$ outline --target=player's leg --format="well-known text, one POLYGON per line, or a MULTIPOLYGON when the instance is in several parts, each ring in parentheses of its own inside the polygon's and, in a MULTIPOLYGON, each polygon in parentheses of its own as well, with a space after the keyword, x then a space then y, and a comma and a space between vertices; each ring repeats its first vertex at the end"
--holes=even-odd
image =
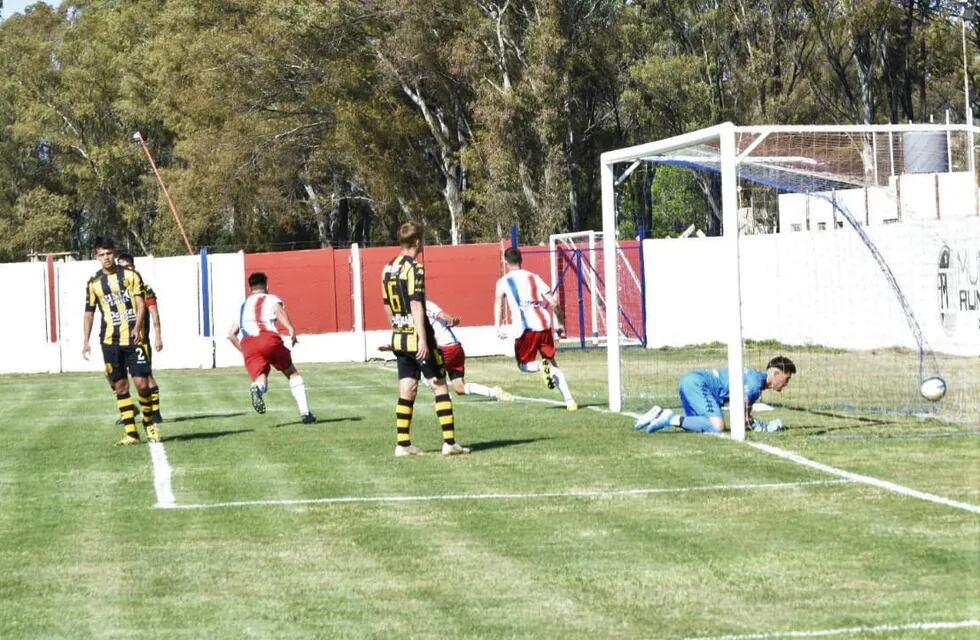
POLYGON ((140 440, 135 423, 135 407, 129 391, 129 384, 125 359, 118 345, 102 345, 103 357, 106 368, 106 374, 113 386, 116 396, 117 407, 124 431, 124 437, 116 445, 124 445, 139 444, 140 440))
POLYGON ((548 368, 549 368, 553 386, 557 387, 562 396, 568 410, 574 411, 578 409, 578 406, 572 395, 566 378, 563 372, 558 366, 556 358, 556 349, 552 330, 539 332, 537 343, 537 348, 548 368))
POLYGON ((151 371, 146 355, 147 349, 146 345, 128 345, 119 348, 123 355, 128 373, 132 378, 132 383, 140 408, 142 425, 147 435, 148 440, 152 442, 160 440, 157 431, 152 428, 152 406, 149 389, 148 376, 151 371))
POLYGON ((316 422, 316 417, 311 411, 309 407, 305 383, 295 366, 291 365, 282 372, 287 378, 291 393, 293 396, 303 423, 306 424, 311 424, 316 422))
POLYGON ((410 432, 415 400, 417 396, 419 378, 421 371, 414 354, 395 350, 399 379, 399 389, 396 407, 396 438, 395 457, 422 455, 423 451, 412 444, 410 432))
POLYGON ((264 414, 266 410, 264 395, 268 387, 268 374, 271 369, 271 365, 265 354, 260 340, 261 336, 250 336, 243 339, 241 343, 245 366, 251 382, 250 387, 250 400, 255 411, 260 414, 264 414))
POLYGON ((159 423, 164 422, 160 410, 160 391, 159 386, 155 378, 151 373, 148 377, 149 387, 151 398, 151 404, 152 416, 154 423, 159 423))
POLYGON ((706 383, 696 374, 686 374, 679 383, 678 390, 685 416, 671 416, 669 424, 693 432, 721 433, 725 427, 722 408, 710 391, 706 383))
POLYGON ((430 353, 428 357, 420 363, 421 374, 431 380, 436 412, 442 432, 443 442, 442 451, 443 455, 456 455, 469 453, 469 449, 458 444, 455 439, 455 422, 453 402, 447 385, 445 364, 441 351, 437 349, 430 353))
POLYGON ((142 425, 150 442, 159 442, 159 432, 154 426, 151 393, 148 379, 151 373, 150 361, 148 356, 149 350, 148 344, 126 346, 122 348, 126 361, 126 366, 133 380, 133 386, 135 387, 140 407, 142 425))

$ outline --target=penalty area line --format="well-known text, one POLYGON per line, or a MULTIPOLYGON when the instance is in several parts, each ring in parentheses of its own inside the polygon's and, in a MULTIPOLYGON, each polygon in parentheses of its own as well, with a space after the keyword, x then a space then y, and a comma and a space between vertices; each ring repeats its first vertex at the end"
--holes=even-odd
POLYGON ((873 626, 865 626, 818 630, 773 632, 689 638, 686 640, 766 640, 782 638, 812 638, 873 633, 877 634, 893 632, 918 631, 930 631, 950 630, 980 627, 980 620, 965 620, 965 621, 898 624, 892 624, 873 626))
POLYGON ((418 496, 353 496, 329 498, 237 501, 213 503, 156 505, 161 508, 191 510, 259 506, 288 506, 372 503, 394 503, 456 501, 561 499, 581 499, 644 496, 658 494, 675 494, 722 491, 769 490, 796 489, 805 487, 847 484, 848 480, 816 480, 812 481, 777 483, 721 484, 692 487, 664 488, 639 488, 616 490, 597 490, 587 491, 507 493, 428 495, 418 496))
POLYGON ((157 501, 154 507, 159 508, 173 508, 177 506, 172 487, 171 479, 173 472, 168 460, 163 444, 158 442, 150 442, 149 445, 154 474, 154 485, 157 501))

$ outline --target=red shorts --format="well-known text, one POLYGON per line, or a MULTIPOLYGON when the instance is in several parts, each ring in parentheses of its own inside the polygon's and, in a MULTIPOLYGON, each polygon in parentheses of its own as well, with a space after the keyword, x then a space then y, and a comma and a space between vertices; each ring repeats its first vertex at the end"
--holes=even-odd
POLYGON ((247 336, 241 340, 242 351, 245 359, 245 365, 251 380, 256 380, 260 375, 269 373, 270 366, 282 372, 292 366, 291 352, 285 347, 280 335, 269 332, 263 332, 256 336, 247 336))
POLYGON ((554 342, 554 334, 552 329, 548 329, 541 331, 526 331, 519 337, 515 341, 515 356, 518 363, 525 364, 535 361, 539 352, 543 358, 552 358, 556 355, 556 350, 554 342))
POLYGON ((465 374, 465 354, 461 343, 457 343, 439 347, 443 355, 445 369, 449 378, 452 379, 463 378, 465 374))

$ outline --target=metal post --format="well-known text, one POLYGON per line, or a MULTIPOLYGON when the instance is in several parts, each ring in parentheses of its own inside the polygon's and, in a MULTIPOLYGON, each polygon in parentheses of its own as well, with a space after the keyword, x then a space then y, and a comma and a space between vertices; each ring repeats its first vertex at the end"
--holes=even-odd
MULTIPOLYGON (((600 167, 601 191, 601 202, 603 217, 603 253, 605 278, 607 282, 616 282, 617 265, 615 248, 617 239, 614 175, 614 159, 603 156, 600 167)), ((607 384, 609 408, 612 412, 622 411, 621 365, 620 342, 618 332, 618 287, 612 286, 606 288, 607 364, 607 384)))
POLYGON ((169 206, 176 221, 186 246, 189 255, 193 255, 194 252, 184 227, 177 212, 176 208, 167 188, 159 172, 154 159, 140 132, 133 133, 133 139, 137 141, 143 149, 149 161, 153 171, 169 206))
POLYGON ((724 314, 728 317, 728 362, 730 386, 729 417, 732 439, 740 441, 744 440, 746 430, 744 400, 741 304, 738 212, 735 128, 731 123, 721 124, 720 142, 724 253, 723 263, 728 272, 724 287, 729 291, 730 298, 724 303, 726 307, 724 314))

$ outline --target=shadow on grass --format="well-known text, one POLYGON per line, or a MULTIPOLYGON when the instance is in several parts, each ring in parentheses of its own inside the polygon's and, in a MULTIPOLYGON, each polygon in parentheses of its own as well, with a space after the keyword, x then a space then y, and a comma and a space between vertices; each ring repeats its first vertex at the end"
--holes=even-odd
POLYGON ((512 446, 523 445, 545 440, 549 440, 552 438, 530 438, 526 439, 493 440, 481 442, 464 444, 474 452, 483 451, 512 446))
MULTIPOLYGON (((589 404, 578 404, 578 411, 591 407, 605 407, 606 405, 595 403, 589 404)), ((567 408, 563 405, 552 405, 547 408, 553 410, 567 411, 567 408)), ((573 411, 569 413, 574 413, 573 411)))
POLYGON ((847 422, 848 424, 830 427, 822 425, 793 425, 792 431, 808 436, 820 436, 839 431, 847 431, 870 426, 894 426, 899 424, 893 420, 883 419, 857 415, 783 404, 772 404, 776 408, 785 409, 811 415, 830 418, 847 422))
POLYGON ((219 438, 231 435, 235 435, 243 433, 254 432, 254 429, 241 429, 235 430, 218 431, 181 434, 162 438, 161 441, 165 443, 169 442, 195 440, 202 440, 219 438))
POLYGON ((163 424, 176 423, 185 421, 220 418, 229 418, 242 416, 247 414, 247 412, 232 412, 230 413, 195 414, 179 416, 171 418, 165 417, 163 424))
POLYGON ((277 424, 271 428, 280 428, 296 426, 311 428, 316 426, 314 425, 322 425, 331 423, 346 422, 357 422, 365 419, 361 416, 350 416, 348 417, 324 418, 317 418, 317 422, 308 425, 304 424, 301 419, 298 418, 294 421, 277 424))

